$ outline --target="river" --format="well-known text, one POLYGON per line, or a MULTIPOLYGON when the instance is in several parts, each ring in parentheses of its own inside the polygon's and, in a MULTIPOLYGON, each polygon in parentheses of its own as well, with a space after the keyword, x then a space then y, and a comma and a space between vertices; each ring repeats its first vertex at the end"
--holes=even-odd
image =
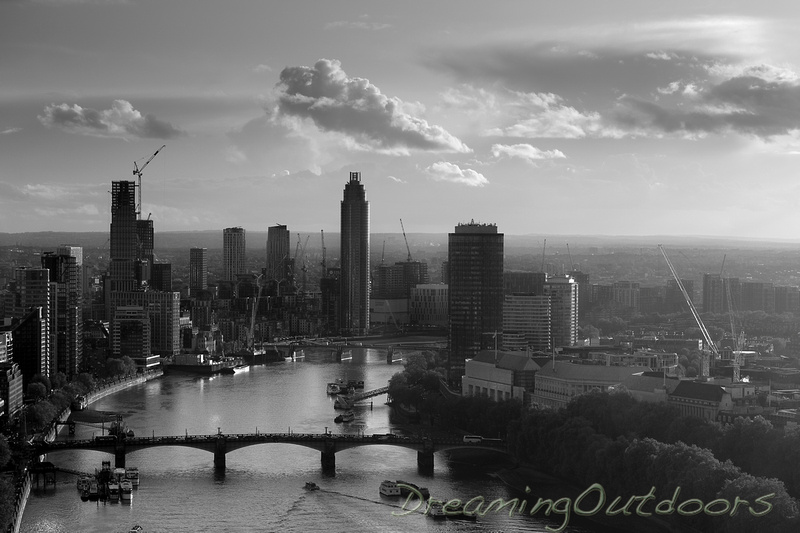
MULTIPOLYGON (((227 453, 225 473, 214 470, 212 453, 181 447, 158 447, 127 454, 126 465, 139 467, 142 484, 134 491, 132 504, 81 502, 74 475, 59 473, 57 487, 32 491, 22 522, 21 533, 93 533, 126 532, 136 523, 147 533, 198 532, 399 532, 403 531, 516 532, 546 531, 544 526, 556 527, 563 521, 554 514, 551 519, 491 512, 475 521, 434 520, 417 512, 404 513, 404 499, 380 497, 377 489, 383 479, 403 479, 429 488, 432 496, 439 499, 484 497, 487 501, 514 496, 491 474, 492 467, 467 466, 436 452, 433 475, 422 476, 417 469, 416 452, 400 447, 375 445, 337 452, 335 477, 322 476, 319 451, 291 444, 264 444, 227 453), (316 482, 322 490, 307 493, 303 488, 306 481, 316 482)), ((352 358, 336 363, 330 349, 306 350, 304 359, 255 367, 232 375, 208 377, 168 375, 103 398, 89 406, 91 410, 122 414, 125 422, 138 436, 159 435, 272 432, 321 433, 327 430, 336 433, 375 433, 402 432, 392 421, 385 395, 375 397, 372 404, 355 408, 356 420, 347 424, 334 424, 333 399, 326 394, 325 385, 334 379, 363 380, 367 390, 382 387, 402 366, 386 364, 384 350, 352 349, 352 358)), ((58 466, 92 472, 113 455, 93 451, 66 451, 51 453, 47 459, 58 466)), ((101 433, 99 426, 78 425, 75 437, 62 434, 59 438, 88 438, 101 433)), ((589 531, 570 525, 565 531, 589 531)))

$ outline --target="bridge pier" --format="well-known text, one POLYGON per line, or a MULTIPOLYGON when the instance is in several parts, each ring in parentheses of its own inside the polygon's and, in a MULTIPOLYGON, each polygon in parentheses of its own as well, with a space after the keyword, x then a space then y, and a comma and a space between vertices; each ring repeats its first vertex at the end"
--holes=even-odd
POLYGON ((114 450, 115 462, 115 468, 126 468, 126 450, 124 440, 120 439, 119 438, 114 450))
POLYGON ((336 352, 336 362, 337 362, 341 363, 342 359, 343 352, 343 348, 342 346, 338 346, 336 352))
POLYGON ((224 436, 218 436, 216 440, 214 454, 214 465, 216 469, 224 470, 226 467, 226 463, 227 441, 224 436))
POLYGON ((335 442, 329 440, 325 440, 324 448, 321 454, 321 464, 324 475, 335 476, 335 453, 336 451, 335 442))
POLYGON ((418 469, 421 473, 428 474, 432 474, 434 467, 434 450, 433 441, 426 439, 423 442, 423 449, 418 451, 417 454, 418 469))
POLYGON ((418 451, 417 453, 418 471, 425 473, 431 473, 434 468, 434 456, 433 451, 418 451))
POLYGON ((388 346, 387 353, 386 362, 391 365, 393 362, 393 348, 392 346, 388 346))

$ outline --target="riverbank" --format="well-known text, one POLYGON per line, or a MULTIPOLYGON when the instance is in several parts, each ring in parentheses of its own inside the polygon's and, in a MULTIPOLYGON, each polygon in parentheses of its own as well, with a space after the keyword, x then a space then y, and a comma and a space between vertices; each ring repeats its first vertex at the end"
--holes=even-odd
MULTIPOLYGON (((86 395, 87 403, 90 404, 107 396, 114 393, 162 376, 164 371, 156 370, 132 377, 105 381, 86 395)), ((16 492, 12 520, 7 529, 7 533, 19 533, 25 508, 31 491, 31 474, 29 468, 25 468, 25 475, 16 484, 16 492)), ((55 439, 59 431, 63 430, 64 424, 72 414, 71 409, 68 407, 60 413, 40 436, 45 440, 51 441, 55 439)))

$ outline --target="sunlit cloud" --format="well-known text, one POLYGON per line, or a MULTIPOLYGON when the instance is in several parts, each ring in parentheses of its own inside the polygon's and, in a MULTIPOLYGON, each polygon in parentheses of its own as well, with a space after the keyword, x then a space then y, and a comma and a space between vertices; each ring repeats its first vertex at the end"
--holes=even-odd
POLYGON ((529 144, 518 144, 510 145, 494 144, 491 148, 491 153, 496 158, 504 157, 503 156, 522 159, 532 163, 540 160, 557 159, 567 157, 559 150, 542 150, 529 144))
POLYGON ((457 165, 449 162, 442 161, 432 164, 424 170, 430 178, 436 181, 442 181, 456 183, 476 187, 482 187, 489 183, 487 179, 482 174, 470 169, 462 169, 457 165))
POLYGON ((76 104, 51 104, 45 107, 43 114, 38 116, 39 121, 47 127, 55 127, 71 133, 104 137, 114 137, 127 138, 131 137, 167 139, 185 135, 183 131, 169 123, 158 119, 152 114, 142 115, 138 110, 134 109, 130 102, 123 100, 115 100, 110 109, 100 111, 82 107, 76 104))
POLYGON ((407 153, 411 150, 466 153, 471 151, 464 143, 440 126, 429 124, 426 120, 410 114, 407 107, 400 99, 382 94, 379 88, 363 78, 350 78, 341 68, 340 61, 321 59, 312 67, 287 67, 280 73, 280 81, 276 88, 277 98, 276 111, 278 116, 298 117, 311 120, 320 130, 344 134, 353 141, 352 148, 397 153, 407 153))

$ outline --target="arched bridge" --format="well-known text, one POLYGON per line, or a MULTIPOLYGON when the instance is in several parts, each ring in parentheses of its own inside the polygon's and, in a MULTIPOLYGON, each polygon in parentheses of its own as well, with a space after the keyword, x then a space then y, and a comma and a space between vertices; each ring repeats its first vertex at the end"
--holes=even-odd
POLYGON ((341 450, 363 446, 376 445, 400 446, 417 451, 418 466, 424 470, 433 469, 433 452, 457 449, 490 450, 507 454, 506 442, 499 439, 485 439, 475 442, 466 442, 457 437, 446 438, 410 437, 391 434, 356 435, 323 433, 319 434, 282 433, 228 434, 219 433, 210 435, 161 436, 120 438, 112 436, 104 436, 81 440, 65 440, 37 443, 36 455, 41 455, 56 451, 81 449, 101 451, 114 454, 116 467, 125 467, 125 455, 129 452, 161 446, 184 446, 208 451, 214 454, 214 466, 225 469, 225 457, 228 452, 250 446, 271 443, 287 443, 308 447, 320 451, 323 470, 332 473, 335 469, 335 453, 341 450))

